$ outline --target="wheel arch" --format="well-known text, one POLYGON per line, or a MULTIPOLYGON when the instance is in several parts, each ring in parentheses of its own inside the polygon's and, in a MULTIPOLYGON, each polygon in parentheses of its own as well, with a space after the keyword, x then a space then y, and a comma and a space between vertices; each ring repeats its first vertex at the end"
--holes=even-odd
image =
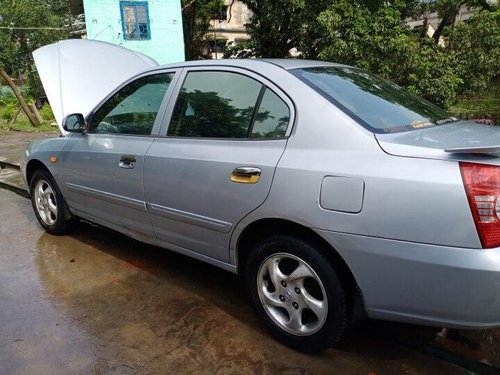
POLYGON ((352 310, 350 312, 353 320, 358 320, 365 316, 363 298, 355 278, 348 265, 337 251, 326 240, 313 230, 303 225, 289 220, 276 218, 258 219, 249 224, 243 229, 238 238, 236 244, 236 252, 237 274, 244 275, 246 262, 250 253, 257 243, 267 237, 274 235, 286 235, 298 238, 307 242, 314 246, 330 263, 338 273, 340 278, 347 290, 349 297, 348 305, 350 305, 352 310))
POLYGON ((50 171, 44 163, 37 159, 30 159, 26 166, 26 181, 28 185, 29 186, 34 173, 36 170, 43 169, 51 173, 50 171))

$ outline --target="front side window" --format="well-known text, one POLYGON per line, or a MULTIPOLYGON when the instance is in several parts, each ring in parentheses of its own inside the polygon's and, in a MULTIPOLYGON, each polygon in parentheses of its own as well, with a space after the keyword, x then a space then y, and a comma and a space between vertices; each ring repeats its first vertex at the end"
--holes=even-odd
POLYGON ((151 39, 148 6, 147 2, 128 2, 122 1, 120 4, 122 20, 122 26, 125 40, 147 40, 151 39))
POLYGON ((178 96, 168 130, 167 136, 190 137, 225 138, 275 138, 284 136, 289 122, 290 114, 288 107, 277 95, 261 83, 254 79, 239 73, 216 71, 199 71, 188 73, 178 96))
POLYGON ((328 99, 367 128, 376 133, 390 133, 440 125, 447 122, 451 122, 457 120, 449 117, 445 111, 430 103, 407 92, 398 86, 377 76, 357 68, 349 67, 317 67, 297 69, 290 71, 296 76, 328 99))
POLYGON ((89 132, 100 134, 150 135, 159 109, 164 96, 174 75, 173 73, 161 73, 140 78, 127 85, 122 88, 104 103, 94 114, 91 119, 89 132))

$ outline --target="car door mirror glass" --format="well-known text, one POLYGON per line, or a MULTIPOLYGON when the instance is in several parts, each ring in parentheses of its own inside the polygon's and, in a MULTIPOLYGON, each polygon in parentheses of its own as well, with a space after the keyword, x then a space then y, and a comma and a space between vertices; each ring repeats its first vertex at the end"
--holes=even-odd
POLYGON ((84 132, 86 128, 86 124, 85 119, 83 115, 79 113, 75 113, 77 114, 71 114, 67 116, 63 119, 63 129, 68 132, 75 133, 80 133, 84 132))

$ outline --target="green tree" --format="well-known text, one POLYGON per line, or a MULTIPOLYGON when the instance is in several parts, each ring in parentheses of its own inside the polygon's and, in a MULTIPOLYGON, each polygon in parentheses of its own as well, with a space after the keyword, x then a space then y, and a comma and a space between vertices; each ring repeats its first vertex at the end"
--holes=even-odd
POLYGON ((493 6, 486 0, 437 0, 432 4, 432 8, 437 11, 441 19, 441 20, 432 37, 437 44, 439 40, 447 26, 455 26, 457 16, 462 6, 467 5, 465 6, 480 8, 489 10, 493 10, 493 6))
POLYGON ((194 60, 202 58, 208 58, 205 52, 206 43, 205 40, 205 36, 210 26, 210 22, 214 15, 219 14, 223 4, 222 0, 181 0, 185 51, 185 56, 186 60, 194 60))
POLYGON ((12 74, 30 72, 32 65, 32 52, 41 46, 69 37, 69 29, 67 25, 69 21, 69 3, 61 0, 25 0, 21 1, 11 0, 1 0, 0 5, 0 40, 0 44, 2 48, 2 56, 7 55, 0 62, 6 71, 12 74), (16 55, 14 63, 8 56, 16 55))
POLYGON ((455 69, 463 80, 462 84, 459 88, 459 94, 471 93, 486 89, 491 80, 500 75, 500 9, 493 12, 485 11, 480 11, 475 15, 466 23, 461 23, 457 24, 449 38, 450 43, 448 52, 453 55, 456 62, 455 69))
POLYGON ((320 54, 321 59, 359 66, 397 83, 410 91, 426 98, 437 104, 446 106, 456 100, 457 90, 462 81, 460 77, 454 70, 454 57, 427 39, 420 39, 411 33, 409 29, 402 21, 404 17, 402 13, 405 9, 399 6, 383 6, 376 10, 371 10, 366 7, 354 7, 347 0, 337 1, 321 14, 318 20, 328 32, 328 45, 320 54))
POLYGON ((9 74, 15 73, 14 72, 16 65, 18 53, 18 48, 17 44, 12 44, 10 34, 4 30, 0 30, 0 67, 5 67, 6 72, 9 74))
POLYGON ((316 59, 322 50, 328 46, 325 37, 329 32, 324 23, 318 22, 318 18, 332 6, 342 8, 341 13, 345 12, 355 16, 362 14, 362 17, 368 17, 373 13, 388 7, 398 9, 401 20, 422 11, 422 4, 427 3, 420 0, 354 0, 350 1, 312 0, 242 0, 252 12, 250 22, 246 25, 247 31, 251 37, 249 42, 229 49, 225 57, 246 57, 250 56, 265 57, 288 57, 291 49, 296 48, 303 53, 304 57, 316 59))
POLYGON ((241 57, 255 56, 260 57, 288 57, 290 48, 297 48, 304 58, 321 59, 365 68, 404 87, 410 91, 426 98, 439 105, 448 106, 456 101, 459 95, 485 89, 493 78, 500 75, 500 20, 499 11, 485 0, 338 0, 334 2, 321 0, 243 0, 254 14, 246 28, 251 37, 250 42, 227 50, 226 57, 236 56, 241 57), (408 17, 423 17, 424 21, 436 9, 443 18, 433 38, 427 38, 425 27, 419 36, 406 26, 405 21, 408 17), (486 9, 477 13, 467 22, 456 22, 456 15, 462 4, 486 9), (441 35, 446 37, 445 47, 439 46, 436 42, 441 35))
POLYGON ((288 56, 288 51, 297 45, 299 36, 299 31, 303 14, 304 4, 304 0, 242 0, 252 13, 249 23, 246 25, 247 31, 251 38, 250 43, 244 47, 250 50, 252 55, 262 57, 283 57, 288 56))

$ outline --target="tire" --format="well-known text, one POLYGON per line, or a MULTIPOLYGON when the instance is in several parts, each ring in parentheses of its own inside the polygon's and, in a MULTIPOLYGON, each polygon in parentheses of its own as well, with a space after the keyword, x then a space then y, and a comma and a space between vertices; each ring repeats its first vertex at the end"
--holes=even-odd
POLYGON ((48 171, 43 169, 39 169, 33 173, 30 183, 30 194, 32 206, 38 221, 44 230, 49 233, 55 235, 63 235, 68 233, 74 226, 79 219, 72 216, 54 179, 48 171))
POLYGON ((338 343, 346 332, 348 321, 347 303, 344 288, 335 270, 326 258, 321 255, 319 251, 305 241, 292 237, 279 235, 267 238, 259 243, 250 254, 245 269, 245 283, 252 302, 259 315, 275 338, 296 350, 307 353, 318 353, 338 343))

